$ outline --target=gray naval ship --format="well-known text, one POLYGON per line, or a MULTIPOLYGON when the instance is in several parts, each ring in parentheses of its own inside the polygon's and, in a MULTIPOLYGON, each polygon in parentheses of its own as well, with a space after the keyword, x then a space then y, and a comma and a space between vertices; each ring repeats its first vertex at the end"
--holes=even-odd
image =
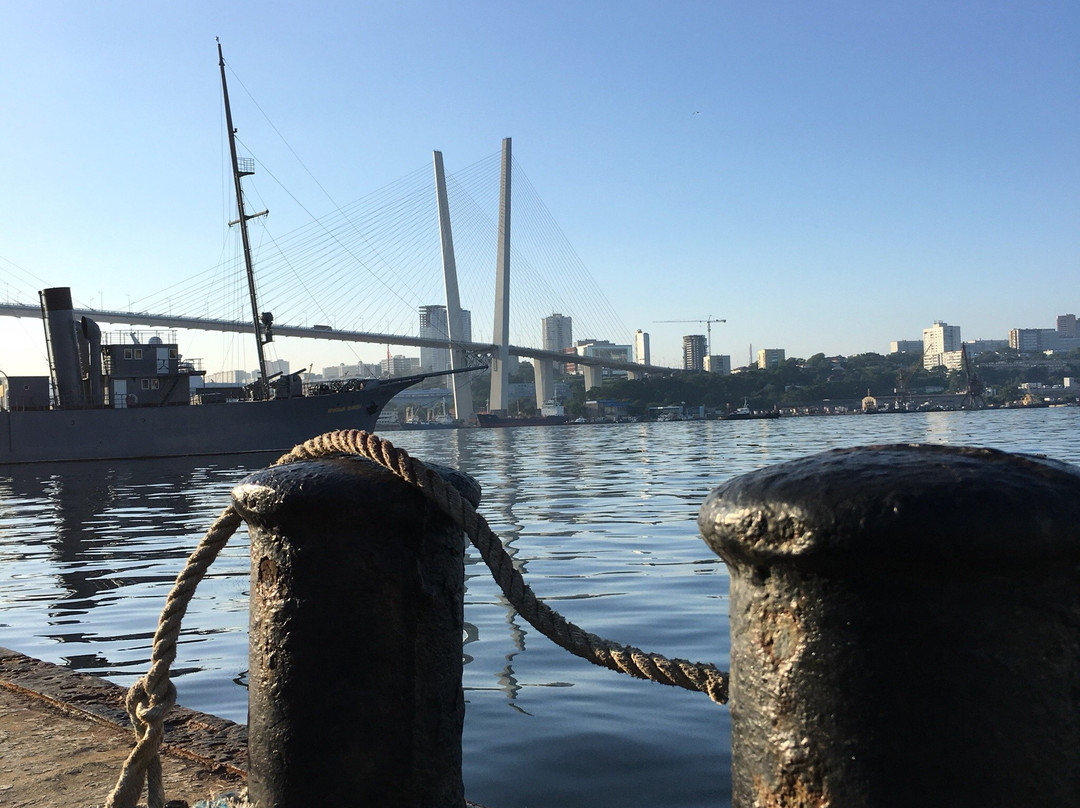
POLYGON ((300 372, 271 378, 228 393, 192 391, 191 379, 204 373, 182 358, 176 343, 159 337, 125 332, 104 336, 92 318, 75 316, 69 287, 47 289, 40 293, 50 364, 50 376, 0 376, 0 464, 85 460, 163 457, 285 451, 311 437, 337 429, 374 430, 381 410, 397 393, 428 377, 446 375, 438 372, 385 379, 352 380, 339 385, 303 384, 300 372))
POLYGON ((49 288, 40 293, 51 376, 10 377, 0 374, 0 464, 107 459, 146 458, 287 451, 295 445, 327 431, 346 428, 374 431, 380 412, 394 395, 426 378, 477 369, 468 368, 385 379, 355 380, 339 386, 303 384, 300 373, 268 378, 263 346, 272 340, 272 315, 259 310, 246 221, 266 213, 247 214, 241 178, 253 174, 253 166, 238 159, 221 45, 217 45, 236 202, 242 242, 260 373, 258 381, 236 395, 192 393, 191 377, 202 372, 182 360, 177 344, 158 335, 141 337, 129 332, 104 338, 96 322, 86 317, 75 319, 70 288, 49 288))

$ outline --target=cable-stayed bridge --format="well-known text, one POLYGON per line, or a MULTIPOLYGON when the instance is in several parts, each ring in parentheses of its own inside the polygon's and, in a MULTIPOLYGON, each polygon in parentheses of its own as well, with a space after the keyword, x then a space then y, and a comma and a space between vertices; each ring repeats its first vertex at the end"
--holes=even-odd
MULTIPOLYGON (((508 138, 500 154, 450 176, 443 170, 441 153, 434 152, 434 183, 431 167, 417 171, 360 201, 280 235, 272 234, 263 219, 250 216, 261 308, 274 313, 273 332, 276 336, 425 348, 450 348, 452 367, 474 365, 481 354, 492 368, 491 410, 505 409, 507 362, 511 356, 542 360, 535 363, 537 404, 552 398, 552 363, 570 361, 583 368, 587 390, 597 384, 601 367, 620 369, 632 374, 672 372, 670 368, 545 350, 542 344, 541 319, 557 311, 573 318, 575 333, 620 344, 631 344, 633 332, 622 323, 511 156, 508 138), (432 305, 446 306, 448 334, 417 336, 418 309, 432 305), (494 300, 493 330, 476 338, 463 327, 462 311, 491 312, 494 300), (513 171, 513 219, 511 227, 511 176, 513 171), (333 324, 315 327, 306 322, 333 324)), ((77 312, 105 323, 244 333, 257 331, 241 290, 244 276, 240 251, 237 247, 216 266, 176 282, 162 291, 129 303, 129 311, 104 311, 76 305, 77 312), (179 310, 185 315, 144 313, 179 310)), ((467 418, 473 411, 467 379, 454 375, 457 417, 467 418)), ((0 316, 41 316, 38 306, 0 303, 0 316)))
MULTIPOLYGON (((498 347, 491 343, 467 342, 452 342, 447 339, 442 339, 372 332, 328 330, 321 327, 280 325, 275 322, 273 329, 275 335, 283 337, 295 337, 356 343, 459 349, 478 355, 490 355, 498 347)), ((249 322, 111 310, 75 307, 74 312, 76 317, 86 316, 101 322, 119 325, 138 325, 169 329, 184 329, 241 333, 251 332, 254 326, 249 322)), ((670 373, 672 368, 619 361, 601 357, 568 356, 564 353, 512 345, 508 347, 510 355, 533 359, 544 359, 599 368, 607 368, 646 373, 670 373)), ((0 316, 41 318, 40 306, 18 303, 0 303, 0 316)))

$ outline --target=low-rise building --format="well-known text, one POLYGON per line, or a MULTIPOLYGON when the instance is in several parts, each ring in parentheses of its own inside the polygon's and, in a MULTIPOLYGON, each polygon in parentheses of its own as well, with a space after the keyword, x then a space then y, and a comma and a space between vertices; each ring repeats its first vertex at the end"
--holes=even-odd
POLYGON ((1009 347, 1009 340, 977 340, 965 341, 963 344, 967 351, 969 359, 980 355, 980 354, 999 351, 1009 347))
MULTIPOLYGON (((618 345, 606 340, 582 340, 575 345, 575 353, 580 356, 592 357, 612 360, 625 363, 633 362, 633 345, 618 345)), ((604 367, 602 371, 602 377, 626 377, 627 371, 623 369, 615 369, 604 367)))
POLYGON ((1080 338, 1063 336, 1059 329, 1041 328, 1043 329, 1016 328, 1009 331, 1009 347, 1014 349, 1021 353, 1032 353, 1050 351, 1066 351, 1080 348, 1080 338))
POLYGON ((894 354, 899 353, 920 353, 923 349, 923 342, 920 340, 895 340, 890 342, 890 353, 894 354))
POLYGON ((247 371, 239 370, 229 370, 216 372, 208 375, 208 381, 216 384, 239 385, 247 384, 252 381, 253 375, 247 371))
POLYGON ((407 357, 403 355, 396 355, 380 361, 380 375, 384 377, 392 377, 410 375, 418 373, 420 368, 420 361, 419 357, 407 357))

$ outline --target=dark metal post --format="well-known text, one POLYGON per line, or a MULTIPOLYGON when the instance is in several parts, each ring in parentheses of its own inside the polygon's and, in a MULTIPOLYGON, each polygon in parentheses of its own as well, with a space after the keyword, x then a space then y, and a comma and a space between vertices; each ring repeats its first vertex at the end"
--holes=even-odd
POLYGON ((1080 470, 1059 462, 989 450, 925 446, 884 446, 834 451, 749 473, 715 489, 702 507, 698 522, 705 540, 727 563, 730 573, 732 761, 733 806, 999 806, 1080 804, 1080 470))
MULTIPOLYGON (((250 528, 252 569, 249 659, 249 800, 263 808, 360 805, 419 807, 465 805, 460 763, 463 722, 462 651, 465 540, 461 531, 417 489, 369 461, 358 458, 333 458, 268 468, 249 477, 233 491, 233 502, 250 528)), ((479 486, 465 475, 439 469, 468 499, 479 502, 479 486)))

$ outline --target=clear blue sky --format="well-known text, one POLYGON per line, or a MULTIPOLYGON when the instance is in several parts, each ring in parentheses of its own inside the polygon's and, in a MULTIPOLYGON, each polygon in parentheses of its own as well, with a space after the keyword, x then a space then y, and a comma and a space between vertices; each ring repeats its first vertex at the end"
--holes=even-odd
MULTIPOLYGON (((750 347, 784 347, 790 356, 887 351, 889 339, 916 338, 936 318, 961 326, 964 338, 1004 338, 1011 327, 1053 327, 1055 315, 1080 310, 1080 4, 1073 2, 605 2, 184 2, 4 2, 0 55, 0 297, 25 300, 41 285, 70 285, 79 301, 116 309, 218 260, 227 201, 221 175, 220 94, 214 37, 221 37, 227 60, 327 192, 340 202, 359 198, 429 162, 432 149, 443 150, 450 171, 495 153, 502 137, 513 136, 515 157, 626 324, 652 333, 654 361, 678 362, 682 335, 705 327, 655 324, 659 320, 726 317, 713 331, 714 350, 742 365, 750 347)), ((0 371, 43 372, 40 324, 0 319, 0 371)), ((214 342, 206 339, 195 349, 213 365, 214 342)))

